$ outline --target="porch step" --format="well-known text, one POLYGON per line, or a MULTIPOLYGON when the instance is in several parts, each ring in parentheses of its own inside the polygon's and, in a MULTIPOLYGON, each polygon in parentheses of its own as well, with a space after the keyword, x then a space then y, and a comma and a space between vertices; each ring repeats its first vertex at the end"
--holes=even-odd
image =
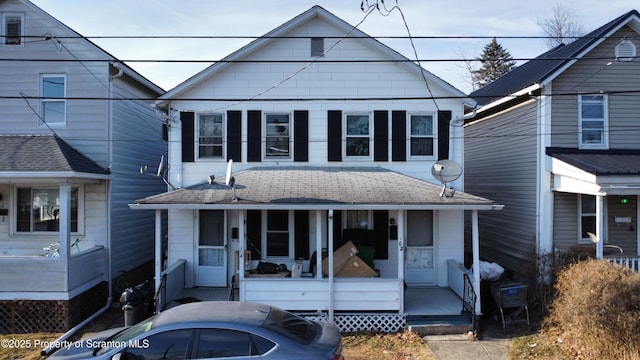
POLYGON ((407 322, 408 330, 416 333, 422 336, 431 335, 448 335, 455 334, 466 335, 473 332, 473 325, 469 316, 465 315, 409 315, 407 318, 407 322))

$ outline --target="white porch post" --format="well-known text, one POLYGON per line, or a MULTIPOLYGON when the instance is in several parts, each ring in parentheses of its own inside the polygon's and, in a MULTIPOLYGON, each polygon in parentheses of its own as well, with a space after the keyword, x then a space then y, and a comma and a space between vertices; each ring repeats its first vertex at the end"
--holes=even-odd
POLYGON ((604 196, 598 195, 596 197, 596 235, 598 240, 595 245, 596 245, 596 259, 603 259, 604 235, 604 196))
POLYGON ((155 214, 155 259, 154 263, 155 267, 155 293, 159 295, 156 312, 160 312, 164 306, 166 299, 164 299, 164 295, 159 290, 161 286, 162 282, 162 217, 160 209, 156 209, 155 214))
MULTIPOLYGON (((316 226, 316 272, 315 277, 321 280, 322 276, 322 228, 321 224, 322 218, 322 211, 317 209, 315 218, 316 226)), ((315 264, 310 264, 311 269, 315 264)))
POLYGON ((59 234, 59 254, 61 258, 68 258, 70 255, 70 247, 69 249, 71 232, 71 185, 67 183, 59 184, 59 201, 60 203, 58 216, 59 234))
MULTIPOLYGON (((245 259, 244 257, 246 245, 245 222, 245 213, 243 209, 238 212, 238 228, 239 246, 238 275, 238 284, 240 289, 242 281, 245 277, 245 273, 244 269, 245 259)), ((239 290, 239 296, 240 302, 244 300, 243 292, 239 290)))
POLYGON ((404 220, 405 210, 398 210, 397 215, 397 219, 396 226, 397 224, 398 258, 398 278, 401 288, 399 289, 400 299, 400 312, 403 313, 404 311, 404 262, 405 258, 404 253, 405 246, 404 235, 405 231, 404 228, 405 222, 404 220))
POLYGON ((480 284, 479 253, 479 238, 478 215, 478 210, 472 210, 472 241, 473 273, 473 277, 474 291, 476 295, 476 299, 475 310, 476 314, 480 314, 481 310, 480 301, 480 284))
POLYGON ((329 209, 328 214, 328 235, 327 233, 328 242, 327 246, 328 250, 328 270, 329 292, 329 320, 334 323, 334 270, 333 272, 334 263, 333 228, 333 209, 329 209))

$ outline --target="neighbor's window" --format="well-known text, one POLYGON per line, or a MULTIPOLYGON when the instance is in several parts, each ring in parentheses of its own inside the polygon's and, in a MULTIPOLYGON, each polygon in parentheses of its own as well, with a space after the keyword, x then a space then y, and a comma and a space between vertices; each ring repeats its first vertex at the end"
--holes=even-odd
POLYGON ((22 45, 23 27, 23 15, 15 14, 8 14, 3 16, 4 40, 4 45, 22 45))
POLYGON ((370 137, 371 135, 370 118, 368 114, 348 114, 346 117, 346 129, 345 133, 346 135, 345 142, 346 144, 345 149, 347 157, 370 157, 370 137))
POLYGON ((224 152, 224 120, 222 114, 198 114, 198 131, 199 135, 198 140, 199 145, 198 149, 199 158, 223 158, 224 152))
POLYGON ((266 114, 265 145, 265 157, 269 159, 286 159, 291 157, 290 146, 290 141, 291 127, 289 114, 266 114))
POLYGON ((410 131, 410 156, 434 156, 434 119, 433 115, 425 114, 414 114, 409 117, 410 125, 409 127, 410 131))
MULTIPOLYGON (((18 206, 16 220, 17 218, 16 229, 19 232, 59 232, 60 206, 59 189, 55 188, 18 188, 17 193, 17 204, 18 206)), ((78 188, 71 188, 71 232, 78 232, 78 188)))
POLYGON ((285 210, 275 210, 273 211, 267 211, 267 223, 266 246, 267 257, 281 257, 288 258, 290 253, 289 228, 289 211, 285 210))
POLYGON ((64 125, 66 121, 66 102, 65 98, 66 94, 66 80, 65 76, 59 75, 54 75, 50 76, 43 76, 41 85, 42 89, 42 111, 41 115, 44 122, 49 125, 64 125))
POLYGON ((579 205, 580 237, 579 242, 590 242, 590 239, 588 233, 589 232, 596 234, 596 200, 595 196, 582 194, 578 196, 579 198, 579 205))
POLYGON ((598 94, 593 95, 579 95, 579 125, 580 147, 585 148, 602 148, 607 146, 607 99, 606 95, 598 94))

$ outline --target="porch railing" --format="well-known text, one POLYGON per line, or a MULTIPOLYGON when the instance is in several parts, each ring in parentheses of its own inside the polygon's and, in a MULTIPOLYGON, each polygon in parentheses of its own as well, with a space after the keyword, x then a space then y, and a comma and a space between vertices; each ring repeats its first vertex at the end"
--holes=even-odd
POLYGON ((156 299, 154 299, 156 306, 156 311, 160 312, 164 310, 168 301, 173 300, 176 295, 184 288, 185 282, 185 267, 186 261, 182 259, 177 261, 162 271, 160 288, 156 289, 156 299))
POLYGON ((476 310, 475 312, 477 296, 475 291, 473 285, 472 281, 468 274, 464 273, 464 280, 463 303, 462 314, 469 314, 471 318, 472 326, 473 330, 476 331, 476 325, 475 321, 476 315, 476 310))
POLYGON ((636 272, 640 272, 640 267, 639 269, 640 261, 640 257, 609 257, 605 259, 611 263, 617 264, 622 266, 627 267, 636 272))

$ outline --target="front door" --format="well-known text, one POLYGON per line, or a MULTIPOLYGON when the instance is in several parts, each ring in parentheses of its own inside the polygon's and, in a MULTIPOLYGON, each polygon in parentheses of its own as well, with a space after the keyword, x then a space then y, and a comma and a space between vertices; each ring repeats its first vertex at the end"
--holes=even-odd
POLYGON ((433 218, 433 211, 407 211, 407 234, 405 254, 405 280, 408 286, 426 286, 435 285, 434 255, 433 218))
POLYGON ((199 241, 196 254, 197 258, 197 264, 196 285, 198 286, 227 287, 227 263, 225 233, 225 214, 223 210, 201 210, 199 214, 199 241))

